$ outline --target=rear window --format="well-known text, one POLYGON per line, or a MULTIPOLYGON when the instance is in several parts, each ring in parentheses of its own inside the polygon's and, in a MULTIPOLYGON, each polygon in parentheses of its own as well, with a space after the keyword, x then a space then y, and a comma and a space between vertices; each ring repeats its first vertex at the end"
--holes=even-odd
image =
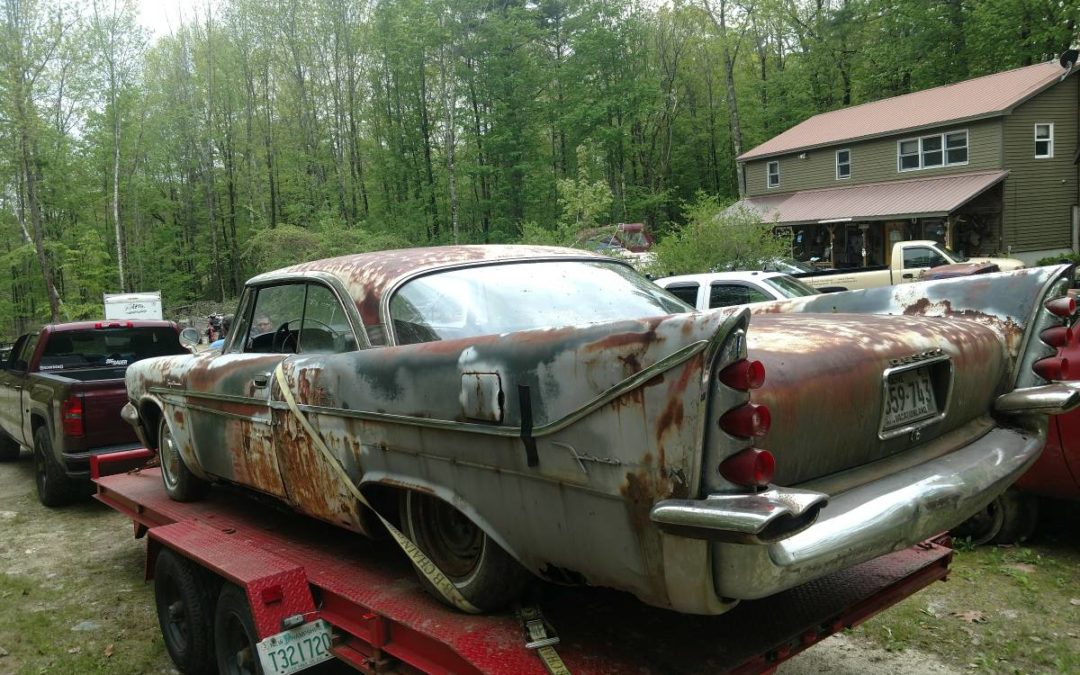
POLYGON ((38 369, 44 371, 107 367, 124 367, 142 359, 158 356, 187 353, 186 349, 180 346, 178 333, 170 327, 141 328, 109 328, 80 331, 67 331, 50 334, 38 369))

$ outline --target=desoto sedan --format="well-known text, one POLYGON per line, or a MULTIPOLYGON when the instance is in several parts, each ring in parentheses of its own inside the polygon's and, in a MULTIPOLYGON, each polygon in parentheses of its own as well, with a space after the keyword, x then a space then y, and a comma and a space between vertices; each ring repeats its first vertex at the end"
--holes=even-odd
POLYGON ((531 577, 625 589, 651 605, 710 615, 914 543, 947 529, 982 508, 1035 460, 1045 440, 1045 414, 1076 406, 1076 386, 1061 382, 1063 358, 1040 337, 1072 321, 1075 308, 1065 297, 1064 267, 794 299, 755 316, 738 307, 699 313, 619 261, 575 250, 518 246, 466 246, 367 253, 297 265, 250 279, 222 351, 141 361, 128 369, 125 417, 160 455, 165 488, 175 500, 199 499, 212 483, 230 483, 273 496, 296 510, 358 533, 374 534, 393 521, 413 548, 476 610, 494 609, 516 598, 531 577))

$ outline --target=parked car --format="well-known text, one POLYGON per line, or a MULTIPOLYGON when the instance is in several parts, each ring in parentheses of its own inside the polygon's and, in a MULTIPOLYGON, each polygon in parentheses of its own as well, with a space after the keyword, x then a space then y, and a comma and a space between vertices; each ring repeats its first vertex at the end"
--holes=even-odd
POLYGON ((139 447, 134 431, 120 421, 119 413, 126 400, 124 374, 129 365, 149 357, 188 353, 181 343, 177 324, 164 321, 102 321, 53 324, 18 338, 0 373, 0 460, 12 461, 19 456, 22 447, 32 448, 38 497, 45 506, 60 506, 89 488, 89 457, 139 447))
POLYGON ((1006 258, 964 258, 932 240, 913 240, 894 242, 891 257, 891 265, 862 268, 819 270, 792 274, 812 286, 848 290, 909 283, 922 280, 981 274, 996 271, 1011 271, 1024 268, 1024 263, 1018 259, 1006 258))
POLYGON ((753 318, 745 307, 698 312, 638 275, 625 262, 576 250, 522 246, 465 246, 367 253, 296 265, 248 280, 224 351, 139 361, 127 370, 128 403, 122 414, 161 459, 164 488, 176 500, 199 500, 212 482, 235 483, 280 499, 298 511, 362 534, 382 530, 356 493, 387 519, 399 522, 409 551, 422 550, 433 567, 476 609, 494 609, 518 597, 530 576, 624 589, 650 604, 689 613, 715 614, 912 544, 952 527, 986 505, 1035 460, 1045 440, 1045 415, 1080 403, 1080 386, 1060 382, 1042 341, 1029 338, 1072 319, 1062 306, 1064 267, 985 276, 979 285, 953 279, 909 287, 898 297, 892 288, 783 300, 753 318), (256 316, 272 316, 274 331, 251 338, 247 328, 256 316))
POLYGON ((618 223, 618 224, 588 229, 581 232, 578 237, 579 241, 584 242, 585 248, 600 252, 613 247, 619 248, 632 253, 645 253, 651 251, 655 243, 653 237, 644 223, 618 223))
POLYGON ((820 294, 818 290, 786 274, 771 272, 718 272, 675 276, 659 279, 654 282, 696 309, 702 310, 820 294))

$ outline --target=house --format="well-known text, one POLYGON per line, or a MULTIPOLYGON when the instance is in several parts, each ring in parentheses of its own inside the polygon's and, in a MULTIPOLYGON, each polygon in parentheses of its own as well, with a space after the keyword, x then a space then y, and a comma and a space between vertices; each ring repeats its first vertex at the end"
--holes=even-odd
POLYGON ((1080 200, 1077 159, 1080 116, 1080 80, 1056 62, 1048 62, 816 115, 738 156, 741 205, 758 211, 765 222, 775 222, 791 235, 793 257, 844 267, 888 264, 893 242, 907 239, 934 239, 965 255, 1009 254, 1031 263, 1038 258, 1080 248, 1080 200))

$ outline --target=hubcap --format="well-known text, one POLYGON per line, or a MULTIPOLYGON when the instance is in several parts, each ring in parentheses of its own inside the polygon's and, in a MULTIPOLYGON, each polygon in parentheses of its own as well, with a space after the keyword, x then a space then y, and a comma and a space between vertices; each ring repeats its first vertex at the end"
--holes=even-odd
POLYGON ((180 457, 167 423, 163 423, 160 432, 159 452, 162 469, 163 480, 169 488, 176 488, 180 469, 180 457))

